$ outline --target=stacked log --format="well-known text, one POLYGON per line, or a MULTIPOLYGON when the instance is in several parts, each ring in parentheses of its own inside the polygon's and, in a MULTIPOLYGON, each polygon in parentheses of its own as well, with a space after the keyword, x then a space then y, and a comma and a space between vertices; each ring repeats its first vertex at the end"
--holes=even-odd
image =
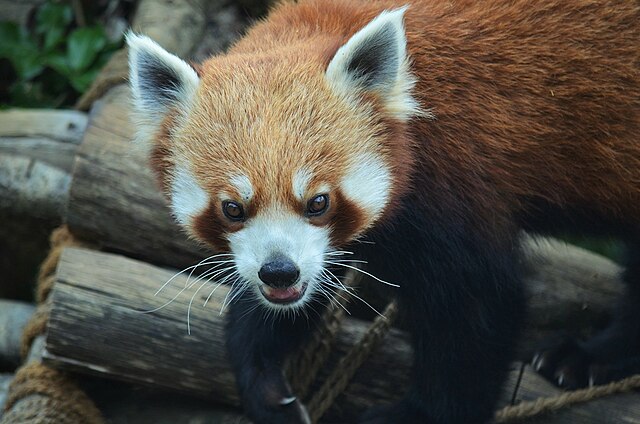
MULTIPOLYGON (((129 96, 128 87, 118 86, 95 105, 90 123, 76 157, 67 210, 67 223, 74 234, 99 245, 102 249, 130 257, 80 250, 69 250, 63 255, 55 287, 44 361, 57 367, 184 392, 236 406, 238 402, 223 346, 222 317, 218 312, 228 289, 221 287, 213 294, 206 310, 201 307, 209 293, 204 288, 198 294, 186 293, 153 314, 140 313, 160 306, 183 289, 186 281, 179 276, 155 298, 152 293, 173 274, 156 265, 183 268, 198 261, 206 252, 184 235, 174 223, 142 155, 131 144, 133 130, 128 118, 129 96), (193 332, 188 336, 185 322, 189 303, 193 332)), ((523 358, 540 339, 561 328, 578 332, 603 322, 621 287, 618 277, 620 269, 610 261, 577 248, 556 241, 525 239, 531 271, 528 281, 532 314, 522 350, 523 358)), ((379 349, 364 365, 328 417, 328 421, 351 422, 360 411, 373 403, 392 401, 399 396, 397 388, 405 386, 411 354, 404 335, 394 329, 379 349)), ((335 352, 321 378, 331 369, 331 365, 366 331, 367 323, 349 318, 339 334, 335 352)), ((519 394, 524 400, 554 393, 554 389, 527 370, 519 394)), ((620 414, 635 414, 626 395, 597 402, 601 406, 613 401, 620 414)), ((599 417, 588 407, 572 409, 568 416, 599 417)))
MULTIPOLYGON (((54 367, 139 383, 187 393, 238 407, 238 399, 231 370, 226 357, 223 334, 224 313, 220 313, 229 289, 222 286, 213 291, 215 284, 189 281, 184 274, 171 279, 175 272, 121 256, 81 249, 69 248, 64 251, 59 263, 43 360, 54 367), (192 333, 187 333, 187 315, 192 333), (167 282, 158 295, 153 294, 167 282)), ((411 352, 406 335, 397 330, 393 330, 365 363, 327 417, 327 422, 354 422, 358 413, 368 406, 395 400, 402 394, 397 388, 407 386, 411 360, 411 352)), ((571 409, 567 416, 585 423, 613 422, 624 417, 640 420, 640 412, 636 406, 639 394, 629 394, 597 401, 598 409, 591 405, 571 409), (602 421, 603 413, 598 411, 607 411, 607 421, 602 421)), ((335 350, 319 378, 324 378, 340 358, 367 331, 368 323, 354 318, 348 318, 338 333, 335 350)), ((568 268, 587 268, 589 263, 597 263, 599 267, 590 269, 593 286, 615 278, 617 267, 587 252, 566 248, 573 258, 563 263, 568 268)), ((518 392, 518 399, 531 399, 556 393, 555 389, 527 369, 518 392)), ((566 280, 575 296, 587 309, 605 307, 580 280, 566 280)), ((557 281, 561 272, 554 268, 541 267, 528 280, 534 287, 537 281, 557 281)), ((537 261, 554 262, 558 254, 556 246, 540 246, 536 253, 537 261)), ((545 327, 554 322, 547 317, 555 314, 547 308, 548 315, 532 318, 532 326, 545 327)), ((504 405, 513 391, 517 373, 515 369, 511 381, 506 388, 504 405)), ((531 300, 534 305, 541 300, 534 292, 531 300)), ((577 311, 565 298, 562 303, 577 311)), ((569 311, 564 317, 574 319, 569 311)))
MULTIPOLYGON (((174 223, 142 154, 131 145, 133 130, 129 117, 130 94, 126 85, 118 85, 93 105, 88 126, 83 113, 57 117, 58 128, 52 124, 33 127, 42 119, 31 119, 30 125, 19 125, 14 115, 0 122, 0 128, 36 128, 35 133, 19 135, 29 142, 12 143, 11 133, 4 134, 0 148, 0 190, 14 190, 0 194, 0 200, 19 193, 32 192, 24 208, 64 218, 74 235, 104 250, 65 249, 60 261, 53 292, 47 334, 38 353, 46 363, 54 367, 181 392, 236 407, 239 403, 223 342, 223 313, 219 314, 229 289, 219 286, 203 308, 214 286, 197 284, 181 292, 189 283, 184 275, 177 277, 154 297, 156 290, 176 272, 163 267, 180 269, 199 261, 207 251, 190 239, 174 223), (16 190, 3 182, 34 184, 45 165, 54 183, 39 189, 16 190), (54 145, 45 140, 52 128, 64 129, 71 135, 56 139, 54 145), (15 179, 17 174, 28 176, 31 180, 15 179), (187 313, 192 332, 187 334, 187 313), (24 155, 26 160, 13 160, 24 155)), ((525 238, 531 272, 528 276, 531 316, 521 351, 524 359, 540 339, 563 328, 578 333, 602 324, 621 289, 618 266, 601 257, 560 242, 525 238)), ((394 328, 365 364, 326 417, 327 422, 352 422, 365 407, 398 399, 408 380, 411 352, 406 335, 394 328)), ((204 23, 192 13, 201 9, 206 1, 179 2, 190 11, 177 13, 171 0, 158 2, 165 12, 138 15, 138 29, 155 28, 154 38, 171 51, 186 57, 193 51, 194 40, 204 29, 204 23), (174 31, 156 23, 170 14, 180 17, 170 23, 188 31, 174 31), (187 34, 188 40, 173 37, 174 33, 187 34)), ((584 405, 532 422, 563 423, 640 422, 639 394, 625 394, 584 405)), ((367 330, 368 322, 349 317, 337 335, 335 350, 319 377, 324 378, 341 357, 367 330)), ((557 390, 526 368, 516 399, 527 400, 558 394, 557 390)), ((515 368, 501 405, 506 405, 516 384, 517 372, 515 368)))

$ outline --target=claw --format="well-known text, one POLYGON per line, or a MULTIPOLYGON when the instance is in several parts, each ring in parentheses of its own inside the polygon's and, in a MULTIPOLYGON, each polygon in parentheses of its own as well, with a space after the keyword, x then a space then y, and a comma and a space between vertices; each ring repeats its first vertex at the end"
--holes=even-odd
POLYGON ((291 404, 295 402, 298 399, 294 396, 291 397, 283 398, 278 402, 282 406, 286 406, 291 404))
POLYGON ((532 362, 532 365, 536 372, 540 371, 544 364, 545 360, 543 355, 541 354, 536 354, 532 362))
POLYGON ((565 378, 564 373, 560 373, 557 379, 559 387, 560 386, 562 386, 564 382, 565 378))

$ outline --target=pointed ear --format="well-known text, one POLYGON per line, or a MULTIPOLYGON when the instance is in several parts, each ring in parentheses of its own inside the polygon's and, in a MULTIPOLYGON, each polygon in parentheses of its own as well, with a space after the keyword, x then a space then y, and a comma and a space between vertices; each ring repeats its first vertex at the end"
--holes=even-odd
POLYGON ((326 77, 332 87, 343 94, 352 95, 359 92, 373 92, 379 95, 386 109, 393 115, 400 119, 407 119, 420 113, 420 107, 410 94, 416 80, 409 71, 409 63, 406 51, 406 39, 403 21, 403 16, 408 7, 402 8, 383 12, 350 38, 335 54, 326 71, 326 77))
POLYGON ((134 101, 134 115, 140 136, 151 136, 157 130, 163 119, 170 110, 175 109, 182 111, 187 110, 199 84, 199 79, 197 74, 191 66, 176 56, 169 53, 148 37, 129 33, 125 36, 129 49, 129 79, 134 101))

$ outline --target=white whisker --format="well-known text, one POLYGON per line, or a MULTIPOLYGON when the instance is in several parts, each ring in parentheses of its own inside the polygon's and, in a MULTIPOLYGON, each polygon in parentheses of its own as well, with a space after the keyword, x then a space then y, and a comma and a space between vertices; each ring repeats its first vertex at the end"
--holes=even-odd
POLYGON ((328 256, 342 255, 346 254, 353 255, 354 253, 355 252, 347 251, 330 251, 332 252, 327 252, 322 254, 328 256))
POLYGON ((158 289, 154 295, 155 296, 161 292, 167 285, 177 277, 182 274, 190 270, 191 272, 188 277, 185 286, 187 285, 190 278, 194 270, 200 266, 207 265, 203 263, 217 257, 229 255, 230 254, 221 254, 217 255, 214 255, 204 259, 199 262, 198 264, 192 265, 176 273, 169 279, 158 289))
MULTIPOLYGON (((206 306, 208 302, 211 298, 214 293, 217 289, 219 287, 228 281, 232 276, 237 275, 237 271, 234 270, 234 271, 227 276, 224 277, 221 281, 217 282, 215 286, 212 291, 211 291, 203 304, 202 308, 206 307, 206 306)), ((225 269, 228 270, 229 268, 225 269)))
MULTIPOLYGON (((234 263, 234 259, 229 259, 231 260, 214 261, 203 263, 198 266, 215 265, 206 271, 202 274, 205 274, 217 268, 221 265, 227 264, 230 263, 234 263)), ((188 284, 195 270, 195 267, 190 273, 185 284, 186 285, 188 284)), ((200 275, 197 279, 196 281, 207 277, 202 277, 202 275, 200 275)))
POLYGON ((190 312, 192 304, 197 294, 208 282, 209 281, 204 281, 200 286, 194 293, 191 298, 188 305, 187 314, 187 323, 188 335, 192 334, 191 333, 190 328, 190 312))
POLYGON ((350 291, 338 278, 338 277, 329 270, 325 268, 322 273, 326 272, 338 282, 339 286, 331 281, 327 280, 327 283, 335 288, 340 289, 347 291, 349 295, 364 303, 368 307, 378 315, 386 319, 383 314, 382 314, 375 308, 362 298, 355 293, 355 289, 351 288, 350 291))
POLYGON ((193 283, 183 288, 171 299, 160 306, 150 310, 140 311, 142 313, 152 313, 160 310, 167 306, 177 299, 184 291, 192 287, 196 283, 193 283))
MULTIPOLYGON (((335 296, 334 296, 321 285, 319 285, 318 288, 318 292, 328 299, 330 303, 336 306, 336 305, 342 308, 347 314, 351 315, 350 311, 343 305, 339 302, 335 296)), ((340 296, 343 300, 348 300, 337 294, 336 292, 336 295, 340 296)), ((325 282, 327 281, 325 280, 321 281, 320 282, 320 283, 325 282)))
POLYGON ((239 280, 238 277, 231 285, 230 289, 227 293, 223 301, 223 303, 220 310, 219 315, 221 315, 225 308, 230 294, 233 292, 235 285, 239 280))
POLYGON ((390 286, 395 287, 400 287, 399 285, 385 281, 365 271, 353 266, 347 264, 330 261, 325 261, 325 263, 345 267, 354 270, 370 277, 377 281, 390 286))

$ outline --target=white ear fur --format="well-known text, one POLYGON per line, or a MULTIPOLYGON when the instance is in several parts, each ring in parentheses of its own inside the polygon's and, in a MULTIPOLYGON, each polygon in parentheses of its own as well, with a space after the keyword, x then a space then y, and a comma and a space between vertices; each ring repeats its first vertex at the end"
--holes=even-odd
POLYGON ((139 139, 147 141, 156 133, 160 124, 170 108, 175 107, 182 113, 188 110, 199 83, 198 75, 191 66, 176 56, 169 53, 149 38, 129 32, 126 37, 129 50, 129 79, 134 102, 134 118, 139 139))
POLYGON ((384 11, 349 39, 335 54, 326 71, 326 77, 331 86, 337 91, 350 97, 362 91, 373 91, 380 95, 388 112, 400 119, 404 120, 423 113, 418 104, 411 95, 411 91, 416 81, 409 69, 409 61, 406 51, 406 40, 403 17, 408 6, 394 10, 384 11))

